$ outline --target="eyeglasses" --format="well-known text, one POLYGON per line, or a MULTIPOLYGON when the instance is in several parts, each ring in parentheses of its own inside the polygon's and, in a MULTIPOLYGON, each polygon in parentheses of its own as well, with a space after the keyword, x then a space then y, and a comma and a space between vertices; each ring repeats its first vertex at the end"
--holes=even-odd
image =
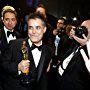
POLYGON ((62 22, 58 22, 58 24, 64 24, 62 22))

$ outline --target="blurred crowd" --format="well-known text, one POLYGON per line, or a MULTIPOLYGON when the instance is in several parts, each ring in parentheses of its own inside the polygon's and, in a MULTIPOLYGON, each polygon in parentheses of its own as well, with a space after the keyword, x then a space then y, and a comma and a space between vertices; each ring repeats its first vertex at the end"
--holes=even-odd
MULTIPOLYGON (((90 41, 90 19, 84 20, 78 20, 78 18, 77 17, 73 18, 69 21, 67 17, 63 16, 60 16, 60 18, 55 17, 51 15, 47 11, 46 7, 42 4, 38 4, 34 11, 32 12, 28 12, 28 14, 23 16, 24 15, 18 16, 18 15, 17 11, 11 6, 6 6, 2 8, 0 24, 0 87, 1 85, 0 90, 46 90, 88 90, 90 87, 90 41), (41 85, 39 88, 33 89, 27 87, 31 87, 31 85, 25 86, 25 88, 23 88, 23 86, 16 85, 18 84, 18 81, 15 81, 15 82, 11 79, 18 77, 13 75, 14 73, 14 66, 13 62, 15 62, 16 61, 14 60, 19 58, 14 58, 18 56, 17 55, 15 56, 12 54, 14 53, 19 51, 18 48, 16 48, 16 51, 9 51, 7 47, 11 48, 17 47, 17 45, 16 45, 16 41, 15 44, 16 46, 13 47, 12 47, 14 44, 10 45, 10 42, 16 40, 29 38, 31 34, 29 33, 33 32, 33 34, 37 32, 31 31, 28 30, 33 30, 33 27, 38 30, 42 30, 40 26, 36 26, 35 25, 37 25, 37 19, 35 19, 36 21, 33 26, 29 26, 29 24, 34 22, 33 19, 34 18, 31 18, 32 22, 29 22, 29 14, 32 14, 30 13, 35 13, 40 14, 43 18, 46 24, 46 30, 47 31, 43 32, 42 42, 41 45, 43 43, 51 48, 52 52, 52 55, 50 57, 49 54, 51 54, 48 50, 47 53, 43 53, 46 54, 48 53, 48 56, 44 59, 50 59, 50 63, 48 60, 47 62, 49 63, 44 62, 48 65, 43 70, 41 73, 43 72, 47 76, 47 82, 41 82, 41 85), (7 53, 7 50, 11 53, 12 52, 6 59, 4 55, 7 53), (6 66, 9 64, 6 63, 11 63, 9 66, 11 67, 6 66), (10 83, 9 81, 9 77, 11 81, 10 83), (47 83, 47 87, 46 89, 46 84, 44 83, 47 83), (8 71, 7 69, 12 69, 8 71), (11 84, 10 88, 8 85, 10 85, 11 84), (47 68, 47 72, 45 71, 47 68), (11 59, 9 59, 10 56, 11 59), (4 59, 5 60, 5 64, 4 61, 4 59), (11 77, 8 76, 11 75, 11 77), (43 88, 41 88, 42 85, 43 88)), ((16 62, 16 66, 20 67, 20 71, 22 66, 22 62, 16 62)), ((43 75, 42 74, 41 79, 42 79, 46 77, 43 75)), ((33 38, 35 39, 32 34, 31 41, 32 42, 33 41, 32 37, 33 38)), ((37 54, 36 58, 38 58, 38 55, 40 54, 37 54)), ((38 70, 38 65, 37 67, 37 72, 38 70)), ((36 36, 38 35, 37 33, 36 36)), ((38 83, 37 86, 39 85, 38 83)))

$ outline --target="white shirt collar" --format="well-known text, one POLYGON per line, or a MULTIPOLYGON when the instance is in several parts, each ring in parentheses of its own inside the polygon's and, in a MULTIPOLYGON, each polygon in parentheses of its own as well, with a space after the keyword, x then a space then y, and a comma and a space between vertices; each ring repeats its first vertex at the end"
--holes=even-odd
MULTIPOLYGON (((16 38, 16 36, 13 37, 11 34, 8 38, 7 35, 7 31, 9 31, 11 30, 8 30, 4 25, 4 29, 6 36, 8 44, 10 40, 15 40, 16 38)), ((11 31, 12 33, 13 31, 14 30, 11 31)))
MULTIPOLYGON (((36 67, 37 67, 40 60, 41 55, 41 51, 39 51, 36 47, 35 49, 31 51, 33 56, 36 67)), ((31 48, 32 44, 32 43, 30 39, 28 39, 28 42, 31 48)), ((42 40, 41 43, 40 45, 42 45, 42 40)))
MULTIPOLYGON (((7 37, 7 31, 9 31, 11 30, 7 29, 4 25, 4 30, 7 37)), ((11 31, 12 33, 13 31, 14 30, 11 31)))
MULTIPOLYGON (((30 39, 28 39, 28 42, 31 48, 32 44, 32 43, 30 39)), ((41 46, 42 44, 42 40, 40 44, 41 46)))

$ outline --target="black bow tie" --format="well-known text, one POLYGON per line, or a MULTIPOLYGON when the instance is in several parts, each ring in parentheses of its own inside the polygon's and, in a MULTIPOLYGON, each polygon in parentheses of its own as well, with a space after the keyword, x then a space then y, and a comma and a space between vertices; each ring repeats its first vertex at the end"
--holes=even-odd
POLYGON ((15 32, 13 32, 7 31, 7 36, 8 38, 11 33, 13 37, 15 36, 15 32))
POLYGON ((32 50, 34 50, 36 47, 40 52, 42 50, 43 46, 44 45, 37 46, 34 44, 32 44, 31 49, 32 50))

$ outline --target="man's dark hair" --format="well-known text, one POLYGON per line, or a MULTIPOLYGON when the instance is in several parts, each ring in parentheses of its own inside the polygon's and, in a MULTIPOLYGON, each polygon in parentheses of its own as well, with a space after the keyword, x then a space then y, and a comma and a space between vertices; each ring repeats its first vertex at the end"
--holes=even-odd
POLYGON ((36 19, 37 18, 42 20, 40 21, 42 21, 44 26, 46 26, 46 21, 44 17, 44 16, 39 13, 33 12, 35 13, 30 13, 28 17, 28 21, 31 19, 36 19))
POLYGON ((66 24, 66 20, 62 17, 61 17, 57 20, 63 20, 65 22, 62 24, 66 24))
POLYGON ((45 9, 45 12, 46 14, 47 10, 45 6, 44 5, 40 3, 40 5, 39 3, 36 7, 36 9, 41 7, 41 8, 45 9))

